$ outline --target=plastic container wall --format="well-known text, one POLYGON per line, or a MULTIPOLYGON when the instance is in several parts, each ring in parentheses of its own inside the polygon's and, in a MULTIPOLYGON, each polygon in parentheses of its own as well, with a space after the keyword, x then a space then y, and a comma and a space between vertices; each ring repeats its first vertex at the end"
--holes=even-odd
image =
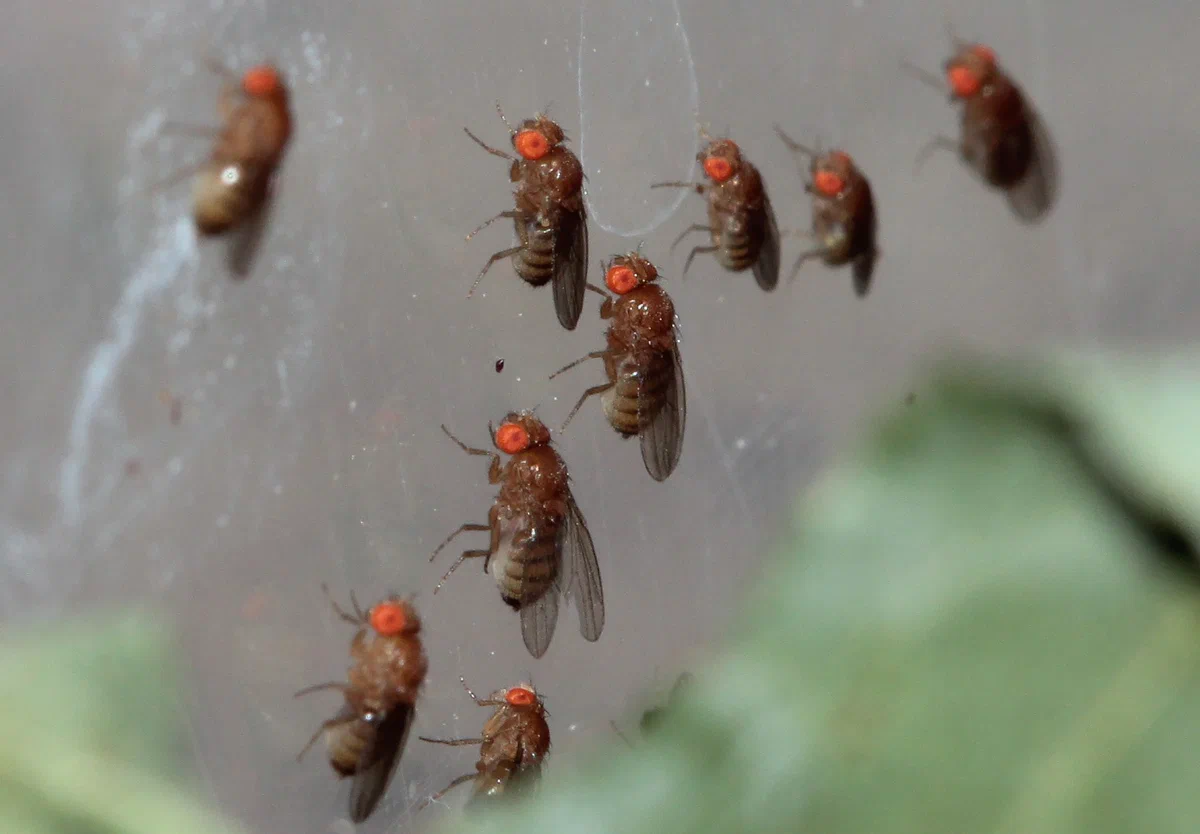
MULTIPOLYGON (((529 676, 548 695, 557 765, 585 744, 612 740, 609 725, 705 656, 702 647, 728 624, 737 593, 801 489, 874 408, 903 399, 915 363, 940 348, 1161 347, 1192 339, 1200 320, 1197 135, 1200 20, 1188 4, 1064 3, 761 2, 738 8, 711 0, 464 3, 102 2, 15 5, 3 30, 0 230, 9 266, 0 329, 6 395, 0 437, 0 611, 7 622, 62 616, 98 605, 145 602, 173 615, 181 631, 200 786, 217 805, 263 831, 342 831, 346 796, 317 752, 297 766, 294 753, 338 704, 335 693, 292 701, 298 687, 343 676, 351 630, 327 609, 319 584, 369 603, 388 590, 418 591, 432 669, 413 738, 389 793, 365 831, 396 831, 445 818, 444 805, 410 816, 416 801, 472 767, 475 751, 424 746, 414 735, 476 735, 485 717, 458 687, 460 673, 479 691, 510 685, 529 676), (647 478, 635 442, 622 443, 590 403, 558 442, 599 550, 609 618, 602 640, 585 644, 567 607, 548 655, 534 662, 491 580, 469 563, 435 597, 430 593, 456 549, 429 565, 432 548, 463 521, 483 522, 492 496, 482 459, 465 456, 438 430, 442 422, 473 445, 487 445, 487 424, 511 408, 535 406, 553 428, 603 371, 595 362, 548 382, 550 372, 603 344, 593 297, 576 332, 557 326, 549 289, 531 290, 498 263, 470 301, 465 293, 487 257, 512 239, 503 222, 464 242, 465 232, 512 203, 506 168, 463 135, 463 125, 497 145, 507 141, 495 101, 515 121, 549 105, 587 166, 592 262, 643 244, 678 307, 690 412, 681 465, 665 485, 647 478), (648 189, 650 181, 696 177, 697 118, 734 137, 763 172, 784 232, 810 224, 800 170, 771 129, 847 148, 873 181, 883 252, 870 296, 855 298, 848 273, 812 263, 770 295, 704 256, 680 279, 690 239, 670 254, 670 241, 705 214, 698 195, 648 189), (222 244, 195 241, 185 185, 150 193, 153 184, 208 152, 204 140, 163 134, 164 122, 214 123, 218 80, 203 67, 209 50, 236 68, 277 60, 292 83, 298 125, 254 272, 243 282, 229 279, 222 244), (957 114, 944 97, 898 71, 904 58, 936 72, 948 51, 946 20, 963 36, 987 41, 1044 114, 1061 162, 1062 197, 1044 224, 1023 226, 948 153, 913 171, 917 150, 936 133, 956 135, 957 114)), ((785 273, 804 242, 784 239, 785 273)))

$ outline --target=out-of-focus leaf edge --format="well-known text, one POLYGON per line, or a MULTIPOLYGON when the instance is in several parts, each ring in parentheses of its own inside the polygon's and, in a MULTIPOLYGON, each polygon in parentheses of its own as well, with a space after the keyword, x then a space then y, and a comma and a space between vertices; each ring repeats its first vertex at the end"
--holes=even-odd
MULTIPOLYGON (((1184 573, 1195 575, 1195 545, 1200 524, 1200 443, 1189 434, 1200 421, 1200 391, 1190 362, 1173 361, 1167 369, 1155 360, 1111 362, 1090 358, 1068 357, 1049 361, 989 361, 971 358, 939 364, 926 385, 917 388, 916 407, 899 407, 884 414, 858 451, 832 469, 843 486, 888 452, 905 430, 947 411, 989 411, 1041 426, 1037 431, 1058 437, 1117 508, 1132 514, 1135 524, 1163 530, 1165 546, 1185 549, 1184 573)), ((727 735, 739 726, 731 712, 704 712, 697 704, 731 703, 742 692, 754 708, 773 709, 762 694, 788 682, 769 643, 741 633, 715 658, 725 675, 718 680, 698 674, 696 698, 665 723, 662 735, 630 751, 613 749, 584 762, 563 777, 550 774, 539 797, 529 803, 457 820, 448 827, 463 834, 577 834, 607 832, 794 831, 794 820, 757 814, 754 825, 742 825, 735 812, 773 798, 723 795, 721 786, 703 782, 705 755, 760 743, 769 752, 770 738, 734 740, 727 735)), ((1194 600, 1165 596, 1155 637, 1178 635, 1180 627, 1199 622, 1194 600)), ((747 595, 751 599, 771 598, 770 585, 788 572, 777 569, 799 556, 794 544, 785 541, 765 570, 765 581, 747 595)), ((831 819, 822 832, 850 830, 831 819)), ((803 745, 806 739, 776 739, 774 744, 803 745)), ((803 795, 810 786, 796 782, 795 795, 803 795)), ((757 766, 770 770, 770 752, 757 766)))
POLYGON ((0 652, 0 819, 19 826, 22 834, 49 832, 148 834, 233 834, 238 830, 192 797, 184 786, 174 723, 179 710, 173 659, 166 630, 154 620, 140 616, 95 617, 50 628, 6 633, 0 652), (167 763, 177 761, 180 767, 169 769, 167 763))

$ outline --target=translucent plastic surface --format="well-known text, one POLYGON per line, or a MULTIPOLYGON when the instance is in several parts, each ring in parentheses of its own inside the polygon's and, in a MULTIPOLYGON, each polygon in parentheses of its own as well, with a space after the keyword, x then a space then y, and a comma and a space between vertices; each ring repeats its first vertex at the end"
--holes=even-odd
MULTIPOLYGON (((318 723, 337 709, 336 693, 292 701, 296 688, 344 675, 351 630, 328 611, 319 584, 369 603, 389 589, 418 592, 432 670, 413 737, 389 794, 365 831, 405 830, 417 801, 473 767, 474 749, 429 748, 414 735, 476 735, 486 716, 459 689, 458 675, 482 691, 532 678, 548 697, 557 763, 598 738, 649 689, 665 687, 729 621, 730 604, 802 486, 875 405, 901 399, 913 364, 935 348, 1164 345, 1192 338, 1200 321, 1197 136, 1200 21, 1188 4, 839 1, 734 5, 706 0, 462 3, 106 2, 14 5, 3 26, 0 233, 9 267, 0 330, 5 398, 0 436, 0 610, 7 622, 57 616, 99 604, 147 602, 176 616, 182 633, 201 789, 220 807, 265 831, 338 831, 347 795, 317 751, 298 766, 293 757, 318 723), (432 548, 462 522, 484 522, 492 496, 483 459, 464 456, 437 428, 443 422, 471 444, 487 444, 486 425, 514 407, 535 407, 556 428, 584 387, 602 380, 598 362, 548 382, 552 370, 603 345, 594 299, 574 333, 557 326, 549 289, 531 290, 500 262, 469 301, 465 293, 489 254, 510 244, 511 228, 499 223, 464 243, 464 233, 512 203, 506 168, 463 135, 463 125, 496 145, 507 141, 495 102, 515 121, 549 105, 587 166, 592 262, 643 243, 678 306, 690 418, 680 468, 664 485, 647 478, 635 442, 621 442, 591 403, 558 441, 597 545, 609 612, 602 640, 585 644, 568 607, 547 656, 534 662, 492 581, 469 563, 435 596, 431 592, 454 552, 429 565, 432 548), (795 162, 771 130, 776 120, 797 140, 841 145, 854 155, 876 189, 882 254, 870 297, 855 299, 848 274, 813 263, 771 295, 702 256, 684 281, 678 276, 691 239, 670 255, 670 240, 705 214, 700 196, 648 189, 651 181, 696 177, 697 119, 736 138, 764 174, 783 230, 808 227, 809 209, 795 162), (165 121, 214 122, 218 81, 202 65, 209 49, 235 68, 273 58, 292 82, 298 123, 254 273, 237 284, 226 274, 224 244, 195 241, 184 186, 149 195, 150 186, 209 150, 202 140, 160 135, 165 121), (958 116, 942 96, 898 71, 903 58, 937 71, 949 48, 944 29, 951 5, 958 33, 990 43, 1045 116, 1062 164, 1062 197, 1043 225, 1023 226, 948 153, 913 174, 916 151, 935 133, 955 134, 958 116)), ((803 243, 784 239, 785 272, 803 243)))

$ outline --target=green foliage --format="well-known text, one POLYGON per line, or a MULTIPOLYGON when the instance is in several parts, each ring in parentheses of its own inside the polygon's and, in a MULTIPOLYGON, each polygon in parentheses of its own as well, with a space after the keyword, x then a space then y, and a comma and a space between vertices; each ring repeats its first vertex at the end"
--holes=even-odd
POLYGON ((817 834, 1101 834, 1142 831, 1171 834, 1200 831, 1200 590, 1194 546, 1200 530, 1200 391, 1185 368, 1112 367, 1076 362, 1033 366, 970 364, 944 368, 912 405, 888 416, 857 455, 833 470, 804 498, 788 539, 745 602, 736 632, 656 734, 631 751, 616 743, 569 773, 549 773, 536 802, 457 823, 457 831, 532 834, 711 832, 813 832, 817 834))
POLYGON ((79 623, 44 633, 14 636, 10 631, 0 649, 0 831, 40 834, 230 834, 234 831, 193 800, 178 775, 186 772, 186 751, 180 740, 173 660, 159 626, 135 618, 113 622, 79 623))

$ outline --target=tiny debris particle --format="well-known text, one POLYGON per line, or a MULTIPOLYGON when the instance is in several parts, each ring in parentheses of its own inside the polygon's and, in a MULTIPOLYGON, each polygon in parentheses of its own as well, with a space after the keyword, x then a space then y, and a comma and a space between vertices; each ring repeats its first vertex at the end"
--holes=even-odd
POLYGON ((495 372, 499 373, 503 371, 505 364, 505 360, 502 358, 498 358, 495 362, 495 372))

